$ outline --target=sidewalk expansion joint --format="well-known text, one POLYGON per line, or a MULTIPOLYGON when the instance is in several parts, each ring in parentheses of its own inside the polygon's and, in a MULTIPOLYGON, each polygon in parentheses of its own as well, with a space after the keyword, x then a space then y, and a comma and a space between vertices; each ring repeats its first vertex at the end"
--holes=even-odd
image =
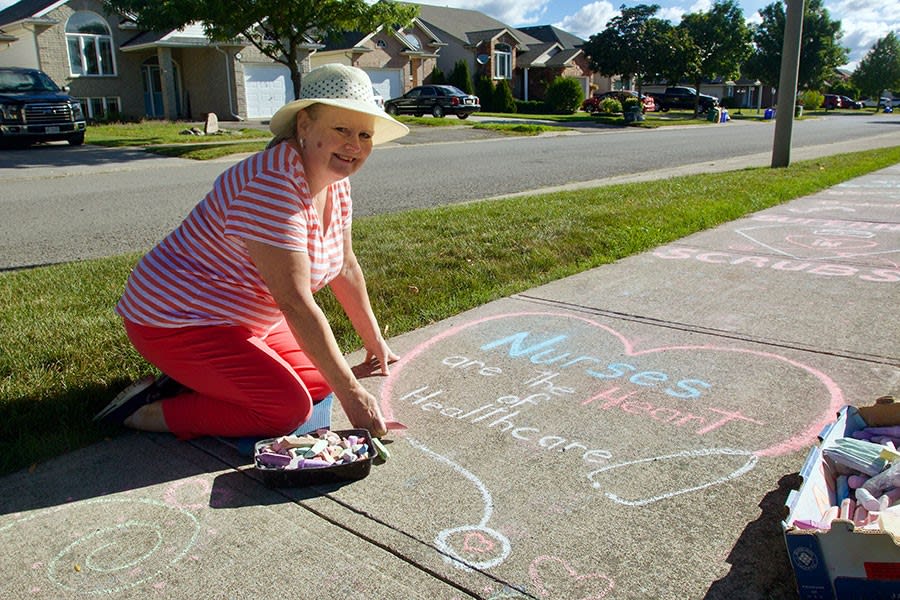
MULTIPOLYGON (((343 509, 409 540, 417 545, 427 548, 437 554, 450 563, 459 563, 458 559, 444 552, 432 544, 420 539, 413 535, 343 501, 325 492, 303 498, 297 498, 278 488, 266 487, 269 491, 273 492, 322 520, 388 553, 417 570, 455 589, 465 596, 478 599, 483 597, 445 575, 404 555, 390 545, 362 532, 357 529, 303 503, 302 501, 317 498, 325 498, 343 509)), ((260 479, 252 475, 253 467, 242 468, 229 462, 202 443, 195 443, 192 439, 185 442, 238 473, 258 483, 263 484, 260 479)), ((513 589, 525 600, 540 600, 536 597, 506 581, 479 568, 464 563, 467 570, 476 572, 480 575, 505 588, 513 589)), ((314 484, 307 489, 317 489, 314 484)))

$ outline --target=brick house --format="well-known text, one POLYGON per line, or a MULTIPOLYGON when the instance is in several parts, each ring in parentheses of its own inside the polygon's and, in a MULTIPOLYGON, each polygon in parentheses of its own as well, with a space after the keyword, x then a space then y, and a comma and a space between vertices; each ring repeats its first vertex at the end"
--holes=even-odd
POLYGON ((419 9, 419 19, 443 44, 435 63, 445 73, 451 72, 457 60, 465 60, 474 76, 487 75, 494 81, 507 80, 515 98, 536 100, 543 99, 547 86, 558 75, 576 78, 581 84, 586 97, 591 90, 604 83, 590 69, 580 45, 585 41, 571 34, 549 26, 517 29, 475 10, 462 9, 416 4, 419 9))
MULTIPOLYGON (((217 43, 206 37, 200 23, 169 32, 143 32, 132 21, 104 11, 102 0, 22 0, 0 11, 0 66, 38 67, 82 102, 89 120, 111 117, 201 120, 211 112, 223 120, 266 119, 294 96, 288 68, 264 55, 249 42, 217 43)), ((489 73, 494 80, 509 79, 516 97, 541 99, 544 86, 558 73, 580 78, 587 94, 591 77, 575 36, 553 29, 554 40, 545 41, 475 11, 418 5, 422 14, 403 30, 381 28, 371 33, 347 33, 340 40, 307 40, 301 72, 332 61, 360 67, 369 73, 375 89, 385 98, 393 98, 426 81, 436 65, 448 73, 459 58, 469 61, 472 73, 489 73)))

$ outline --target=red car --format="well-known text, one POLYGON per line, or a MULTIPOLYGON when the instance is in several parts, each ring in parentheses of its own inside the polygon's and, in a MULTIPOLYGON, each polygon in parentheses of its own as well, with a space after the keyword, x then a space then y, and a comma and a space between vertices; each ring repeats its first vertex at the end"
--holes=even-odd
MULTIPOLYGON (((630 97, 637 98, 638 92, 631 90, 615 90, 602 93, 595 93, 593 97, 586 99, 581 107, 585 112, 598 113, 603 101, 608 98, 614 98, 624 105, 625 99, 630 97)), ((657 108, 654 98, 643 93, 640 97, 642 102, 642 109, 644 113, 649 112, 655 112, 657 108)))
POLYGON ((834 94, 825 94, 823 101, 823 108, 827 110, 833 110, 843 108, 843 103, 841 98, 842 97, 834 94))

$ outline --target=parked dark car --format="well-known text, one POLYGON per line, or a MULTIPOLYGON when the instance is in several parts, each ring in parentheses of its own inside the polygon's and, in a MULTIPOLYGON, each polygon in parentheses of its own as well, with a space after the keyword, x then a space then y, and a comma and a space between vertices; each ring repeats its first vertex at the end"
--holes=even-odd
POLYGON ((408 114, 421 116, 427 113, 437 118, 441 118, 448 114, 454 114, 461 119, 466 119, 471 114, 481 109, 479 97, 465 93, 453 85, 426 85, 414 87, 401 97, 391 99, 385 102, 385 110, 389 115, 408 114))
POLYGON ((82 107, 79 102, 57 86, 48 75, 37 69, 10 67, 0 67, 0 145, 26 145, 41 141, 67 140, 71 145, 81 145, 84 141, 86 123, 82 107))
MULTIPOLYGON (((698 93, 695 88, 686 86, 674 86, 667 88, 662 94, 652 94, 655 100, 657 105, 662 112, 666 112, 670 110, 693 110, 697 104, 698 93)), ((718 106, 719 100, 717 97, 701 93, 699 96, 699 111, 705 112, 714 107, 718 106)))
MULTIPOLYGON (((595 113, 600 112, 600 108, 604 100, 608 98, 613 98, 619 101, 623 106, 626 99, 630 97, 637 98, 638 92, 631 90, 615 90, 601 93, 597 93, 583 102, 582 109, 586 112, 595 113)), ((653 97, 645 94, 641 94, 642 113, 657 111, 657 106, 653 97)))
POLYGON ((847 96, 840 96, 842 105, 843 108, 858 109, 863 108, 863 103, 859 101, 854 100, 847 96))

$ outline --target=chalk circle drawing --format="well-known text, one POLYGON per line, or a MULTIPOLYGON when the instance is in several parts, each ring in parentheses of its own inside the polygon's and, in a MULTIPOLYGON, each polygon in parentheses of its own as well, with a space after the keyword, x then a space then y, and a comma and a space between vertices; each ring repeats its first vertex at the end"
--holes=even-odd
MULTIPOLYGON (((383 412, 392 419, 396 409, 425 411, 424 406, 444 406, 430 409, 426 418, 444 419, 452 428, 467 427, 509 437, 510 443, 527 445, 529 451, 548 451, 535 441, 540 436, 562 438, 552 429, 562 413, 581 425, 577 447, 560 456, 560 467, 573 468, 603 497, 620 504, 639 506, 729 482, 753 469, 760 457, 781 455, 805 449, 845 403, 840 387, 822 371, 776 353, 745 348, 708 345, 673 345, 639 349, 626 337, 607 324, 572 312, 524 311, 486 316, 451 327, 405 353, 381 386, 383 412), (552 385, 568 386, 573 393, 535 406, 525 406, 483 419, 479 415, 464 421, 473 407, 490 399, 478 396, 477 381, 444 371, 422 391, 421 375, 441 368, 443 357, 453 354, 478 358, 481 363, 493 367, 493 388, 530 382, 536 369, 545 368, 550 356, 568 355, 569 370, 557 366, 552 385), (590 363, 596 373, 611 374, 611 365, 635 367, 615 380, 585 376, 581 352, 604 357, 601 363, 590 363), (669 451, 662 456, 647 456, 647 439, 664 439, 669 451), (408 398, 412 390, 420 396, 437 387, 445 393, 420 404, 408 398), (665 470, 665 461, 690 461, 689 468, 665 470), (563 346, 568 342, 578 351, 565 353, 548 342, 563 346), (786 400, 776 404, 766 401, 775 393, 786 400), (430 361, 432 370, 421 364, 430 361)), ((503 464, 479 464, 495 476, 503 473, 503 464)), ((458 465, 457 470, 481 486, 476 477, 458 465)), ((442 458, 436 449, 427 452, 442 458)))
POLYGON ((406 441, 415 448, 433 459, 446 465, 473 483, 478 490, 484 502, 483 514, 477 525, 459 526, 443 530, 436 535, 435 544, 447 562, 458 568, 468 571, 475 569, 484 570, 492 568, 502 563, 509 555, 511 548, 509 540, 501 533, 487 526, 493 513, 493 501, 490 493, 484 484, 473 474, 448 458, 433 451, 420 442, 410 437, 405 437, 406 441))
MULTIPOLYGON (((198 519, 189 512, 152 499, 103 498, 76 502, 37 512, 0 527, 0 541, 6 549, 19 548, 16 552, 8 551, 0 562, 27 559, 29 564, 46 566, 46 578, 53 586, 71 592, 89 594, 112 594, 150 582, 182 560, 196 543, 201 528, 198 519), (59 548, 61 536, 83 531, 81 536, 59 548), (18 543, 22 539, 37 539, 41 542, 25 547, 18 543), (42 554, 56 552, 51 557, 42 554)), ((32 593, 52 596, 53 592, 32 584, 32 593)), ((3 572, 12 572, 13 565, 8 565, 3 572)))

